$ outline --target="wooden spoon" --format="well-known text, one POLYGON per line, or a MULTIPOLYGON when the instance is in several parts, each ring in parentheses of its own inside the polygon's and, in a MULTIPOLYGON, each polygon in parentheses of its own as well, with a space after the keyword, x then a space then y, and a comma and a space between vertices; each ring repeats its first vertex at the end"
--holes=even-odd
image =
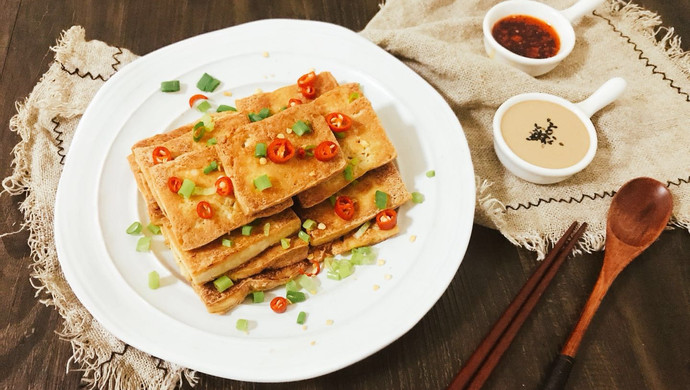
POLYGON ((562 389, 566 383, 581 341, 596 311, 609 288, 619 273, 636 257, 656 240, 668 223, 673 207, 672 195, 665 185, 653 179, 644 177, 634 179, 624 184, 614 196, 609 210, 607 222, 605 254, 601 271, 590 296, 583 309, 581 316, 561 352, 554 363, 550 374, 545 383, 545 390, 562 389))

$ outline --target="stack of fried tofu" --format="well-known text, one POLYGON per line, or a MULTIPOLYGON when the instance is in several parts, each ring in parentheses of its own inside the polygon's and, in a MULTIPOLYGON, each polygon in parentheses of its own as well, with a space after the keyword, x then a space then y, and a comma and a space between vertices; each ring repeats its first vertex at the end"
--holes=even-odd
POLYGON ((344 253, 356 247, 374 244, 398 233, 398 226, 383 231, 372 221, 381 210, 374 199, 377 191, 388 194, 385 209, 397 209, 411 198, 394 163, 396 152, 371 105, 357 84, 339 85, 329 72, 317 74, 313 84, 316 93, 313 99, 306 99, 295 84, 271 92, 259 93, 236 101, 237 110, 211 114, 204 124, 207 130, 200 137, 197 122, 136 142, 128 159, 139 189, 146 202, 151 223, 159 225, 181 271, 211 313, 224 313, 242 302, 249 293, 275 288, 313 268, 313 262, 322 261, 326 256, 344 253), (338 145, 337 154, 327 161, 321 161, 308 153, 281 163, 257 156, 257 143, 269 144, 276 139, 287 139, 297 148, 311 152, 313 146, 328 141, 338 145), (352 127, 337 138, 324 118, 332 112, 343 113, 351 119, 352 127), (355 212, 351 219, 345 220, 334 212, 333 198, 344 195, 355 201, 355 212), (170 183, 171 178, 193 182, 194 189, 190 196, 180 195, 170 183), (222 196, 215 191, 215 183, 224 176, 231 179, 233 191, 222 196), (223 276, 230 278, 234 285, 219 292, 213 281, 223 276), (299 121, 309 124, 311 130, 300 135, 290 129, 299 121), (252 122, 253 114, 266 109, 271 116, 252 122), (199 216, 198 207, 203 200, 212 215, 199 216), (169 154, 162 160, 153 155, 163 147, 169 154), (288 105, 290 99, 299 99, 303 104, 288 105), (256 179, 263 176, 263 185, 257 188, 256 179), (308 228, 302 227, 305 220, 312 222, 308 228))

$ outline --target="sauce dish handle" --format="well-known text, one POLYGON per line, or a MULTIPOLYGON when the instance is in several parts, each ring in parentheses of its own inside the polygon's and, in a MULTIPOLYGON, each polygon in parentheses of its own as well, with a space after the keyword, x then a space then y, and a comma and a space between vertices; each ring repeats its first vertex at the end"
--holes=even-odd
POLYGON ((621 77, 615 77, 608 80, 602 85, 591 95, 586 99, 574 105, 579 109, 589 118, 602 108, 617 99, 622 94, 628 83, 621 77))
POLYGON ((570 7, 559 12, 573 24, 577 23, 582 16, 591 12, 599 6, 604 0, 580 0, 570 7))

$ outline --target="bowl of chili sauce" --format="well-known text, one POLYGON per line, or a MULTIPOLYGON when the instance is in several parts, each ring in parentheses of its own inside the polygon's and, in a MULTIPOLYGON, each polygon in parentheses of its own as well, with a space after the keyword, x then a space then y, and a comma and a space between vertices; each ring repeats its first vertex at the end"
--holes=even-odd
POLYGON ((485 16, 483 23, 484 46, 488 56, 497 61, 508 64, 533 76, 543 75, 553 69, 570 54, 574 47, 575 41, 574 23, 599 5, 604 0, 580 0, 568 9, 560 11, 539 2, 527 0, 509 0, 493 6, 485 16))

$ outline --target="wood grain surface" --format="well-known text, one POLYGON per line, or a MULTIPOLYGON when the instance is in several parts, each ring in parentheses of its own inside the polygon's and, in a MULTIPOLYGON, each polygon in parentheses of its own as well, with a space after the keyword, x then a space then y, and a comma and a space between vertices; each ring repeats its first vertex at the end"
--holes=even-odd
MULTIPOLYGON (((53 60, 50 49, 62 31, 76 24, 86 27, 87 39, 98 39, 143 54, 190 36, 253 20, 268 18, 289 18, 322 20, 360 31, 378 10, 380 0, 331 0, 137 1, 0 0, 0 175, 10 175, 11 151, 19 137, 8 130, 9 119, 16 113, 14 103, 26 97, 53 60)), ((450 287, 428 314, 411 331, 381 351, 349 367, 322 377, 291 384, 258 384, 233 381, 201 374, 197 389, 322 389, 442 389, 447 385, 538 264, 533 253, 515 248, 496 231, 475 226, 466 256, 450 287)), ((595 317, 583 341, 567 389, 688 389, 690 381, 690 239, 687 230, 668 231, 620 275, 595 317)), ((28 231, 3 237, 0 246, 0 297, 5 305, 0 312, 0 389, 79 389, 81 373, 68 363, 72 347, 55 333, 62 329, 62 320, 53 307, 41 305, 29 280, 31 259, 27 243, 28 231)), ((566 262, 486 384, 485 389, 537 389, 574 324, 599 272, 603 256, 599 253, 577 257, 566 262)), ((685 39, 685 51, 690 44, 690 1, 636 0, 638 4, 661 14, 665 26, 676 26, 676 32, 685 39)), ((0 196, 0 233, 16 231, 23 220, 18 208, 21 197, 0 196)))

